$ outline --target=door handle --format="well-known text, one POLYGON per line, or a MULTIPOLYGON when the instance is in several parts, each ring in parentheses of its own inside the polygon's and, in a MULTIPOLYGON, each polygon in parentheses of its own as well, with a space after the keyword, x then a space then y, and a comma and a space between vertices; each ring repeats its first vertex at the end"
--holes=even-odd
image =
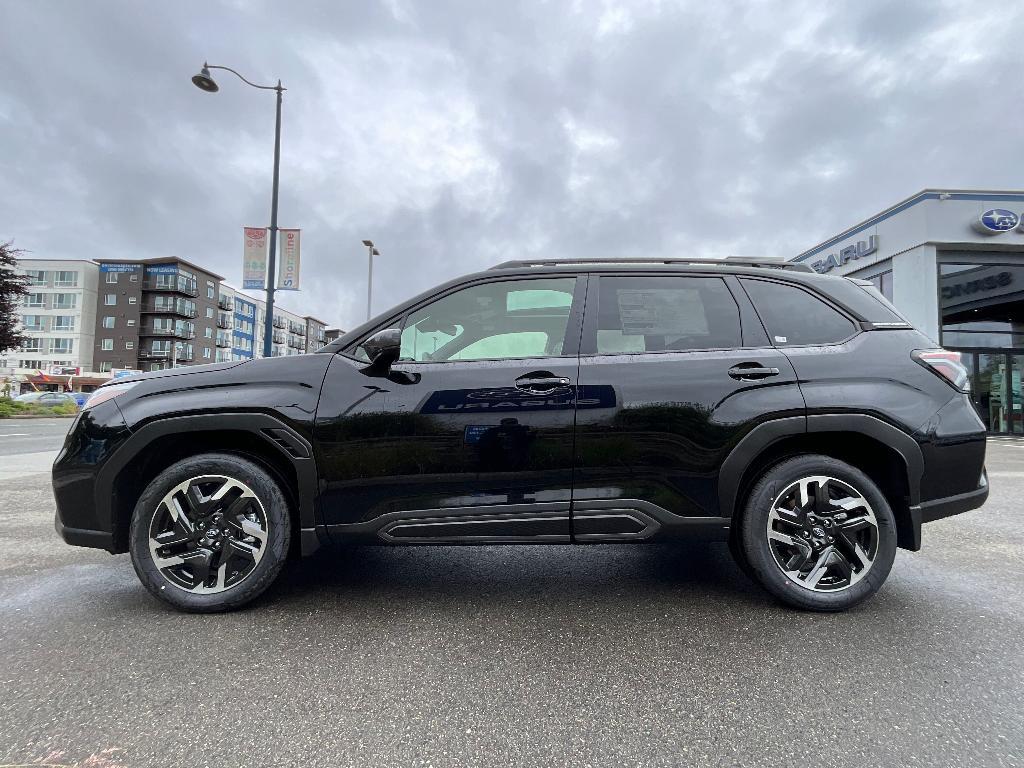
POLYGON ((568 377, 559 377, 545 371, 527 373, 517 378, 515 382, 516 389, 535 394, 550 394, 561 388, 570 386, 571 382, 568 377))
POLYGON ((729 376, 737 380, 746 381, 751 381, 763 379, 778 375, 781 371, 777 368, 771 367, 764 367, 757 363, 749 362, 751 363, 742 363, 732 367, 728 371, 729 376))

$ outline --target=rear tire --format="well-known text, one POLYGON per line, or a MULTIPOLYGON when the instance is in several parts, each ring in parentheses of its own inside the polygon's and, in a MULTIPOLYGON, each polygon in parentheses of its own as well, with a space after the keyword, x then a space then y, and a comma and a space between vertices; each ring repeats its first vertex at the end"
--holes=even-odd
POLYGON ((284 494, 271 475, 256 463, 235 455, 210 453, 187 458, 167 468, 150 483, 137 502, 130 527, 130 554, 137 576, 152 595, 182 611, 207 613, 233 610, 253 600, 272 584, 285 561, 291 537, 290 513, 284 494))
POLYGON ((875 484, 860 470, 836 459, 821 455, 805 455, 783 461, 769 469, 755 485, 746 503, 738 539, 738 554, 753 578, 775 597, 788 605, 814 611, 841 611, 858 604, 875 593, 885 581, 891 569, 897 547, 895 522, 890 506, 875 484))

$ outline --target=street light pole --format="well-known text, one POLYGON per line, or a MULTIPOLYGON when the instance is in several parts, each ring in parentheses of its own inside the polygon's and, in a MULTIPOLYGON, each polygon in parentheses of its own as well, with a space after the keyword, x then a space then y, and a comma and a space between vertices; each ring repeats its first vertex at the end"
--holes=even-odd
POLYGON ((372 284, 373 262, 373 256, 380 255, 380 251, 376 248, 371 240, 362 240, 362 244, 368 248, 368 256, 369 260, 368 271, 367 313, 367 320, 371 319, 372 309, 372 284))
POLYGON ((236 71, 228 67, 205 63, 200 73, 192 77, 192 82, 202 90, 213 93, 218 91, 219 87, 210 74, 210 69, 219 69, 231 72, 248 85, 259 89, 276 91, 276 113, 271 218, 269 230, 270 234, 266 291, 267 298, 264 331, 263 355, 268 358, 272 356, 273 319, 274 297, 276 286, 276 254, 277 236, 280 147, 282 98, 284 89, 279 79, 276 86, 262 86, 249 81, 236 71))

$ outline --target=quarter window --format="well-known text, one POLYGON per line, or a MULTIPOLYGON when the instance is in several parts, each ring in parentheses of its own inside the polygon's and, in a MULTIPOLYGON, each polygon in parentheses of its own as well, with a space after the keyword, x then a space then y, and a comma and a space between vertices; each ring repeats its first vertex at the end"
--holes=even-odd
POLYGON ((774 343, 780 346, 838 344, 853 335, 856 330, 854 323, 829 305, 806 291, 794 286, 759 280, 742 279, 742 283, 750 296, 774 343))
POLYGON ((742 347, 739 310, 736 303, 722 278, 652 276, 648 277, 600 277, 596 331, 596 351, 600 354, 616 354, 742 347))
POLYGON ((493 282, 472 286, 448 295, 408 315, 403 326, 401 359, 413 361, 434 361, 492 359, 510 359, 561 355, 576 283, 576 277, 493 282))

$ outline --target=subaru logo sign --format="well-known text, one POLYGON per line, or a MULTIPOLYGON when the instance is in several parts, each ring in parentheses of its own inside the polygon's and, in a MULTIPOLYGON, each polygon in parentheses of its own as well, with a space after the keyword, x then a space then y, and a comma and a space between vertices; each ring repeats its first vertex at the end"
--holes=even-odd
POLYGON ((990 209, 983 212, 978 218, 974 225, 975 230, 983 234, 990 235, 1003 233, 1015 229, 1020 222, 1020 217, 1012 211, 1005 209, 990 209))

